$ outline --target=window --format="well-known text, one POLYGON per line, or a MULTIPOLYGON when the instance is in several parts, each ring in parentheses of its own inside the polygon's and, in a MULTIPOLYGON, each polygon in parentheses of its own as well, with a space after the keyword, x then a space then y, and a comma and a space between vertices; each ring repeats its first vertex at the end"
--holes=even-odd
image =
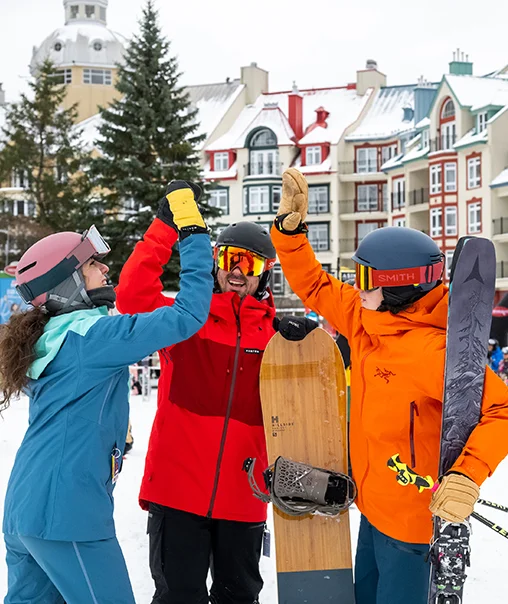
POLYGON ((392 209, 398 209, 405 206, 405 179, 401 178, 393 181, 392 207, 392 209))
POLYGON ((468 189, 477 188, 481 186, 481 156, 476 156, 474 157, 468 158, 467 162, 468 184, 468 189))
POLYGON ((215 189, 210 191, 209 206, 219 209, 225 214, 229 214, 229 190, 226 188, 219 189, 215 189))
POLYGON ((100 20, 102 21, 106 21, 106 8, 104 7, 100 7, 100 20))
POLYGON ((455 206, 445 207, 445 235, 450 236, 457 236, 457 209, 455 206))
POLYGON ((265 128, 256 132, 251 138, 248 144, 249 148, 256 147, 277 147, 277 140, 274 133, 270 130, 265 128))
POLYGON ((486 129, 488 119, 488 115, 487 112, 482 112, 477 115, 477 133, 480 133, 486 129))
POLYGON ((72 83, 72 70, 70 69, 60 69, 55 72, 54 79, 55 83, 60 84, 68 84, 72 83))
POLYGON ((454 250, 446 250, 445 253, 445 262, 446 278, 449 279, 450 277, 450 273, 454 254, 454 250))
POLYGON ((481 202, 476 202, 468 205, 468 234, 481 233, 481 202))
POLYGON ((442 125, 441 130, 441 141, 440 150, 447 150, 452 149, 456 141, 456 127, 455 122, 450 122, 442 125))
POLYGON ((71 5, 70 10, 70 19, 77 19, 79 15, 79 5, 71 5))
POLYGON ((99 41, 97 41, 93 43, 93 49, 98 52, 100 52, 101 51, 103 47, 101 42, 99 41))
POLYGON ((433 194, 440 193, 442 189, 442 168, 441 164, 440 164, 430 166, 430 193, 433 194))
POLYGON ((53 47, 56 52, 60 52, 62 49, 62 44, 60 42, 56 42, 53 47))
POLYGON ((308 238, 315 252, 316 251, 325 251, 329 250, 330 246, 329 237, 329 223, 308 223, 308 238))
POLYGON ((229 166, 229 152, 219 152, 214 154, 214 171, 224 171, 228 170, 229 166))
POLYGON ((393 144, 391 145, 382 147, 381 152, 381 164, 385 163, 397 154, 397 144, 393 144))
POLYGON ((450 119, 454 117, 455 115, 455 109, 453 101, 449 98, 446 103, 444 105, 442 111, 442 119, 450 119))
POLYGON ((273 268, 271 281, 271 285, 270 287, 274 295, 284 295, 284 289, 285 291, 284 282, 284 277, 282 269, 280 265, 276 264, 273 268))
POLYGON ((387 183, 383 183, 382 188, 382 210, 386 212, 389 208, 388 207, 388 187, 387 183))
POLYGON ((309 194, 308 198, 309 202, 308 211, 309 214, 316 214, 325 213, 329 212, 329 186, 309 186, 309 194))
POLYGON ((442 208, 432 208, 430 211, 430 233, 431 237, 437 237, 442 235, 442 208))
POLYGON ((376 183, 372 185, 358 185, 357 190, 357 211, 378 211, 378 187, 376 183))
POLYGON ((371 223, 357 223, 357 245, 362 241, 367 234, 379 228, 378 222, 373 222, 371 223))
POLYGON ((360 148, 356 150, 356 173, 368 173, 377 172, 377 148, 372 147, 370 148, 360 148))
POLYGON ((251 150, 250 152, 249 175, 280 175, 280 169, 278 149, 268 150, 251 150))
POLYGON ((271 211, 275 213, 278 211, 280 203, 281 198, 282 188, 281 186, 272 186, 271 189, 271 211))
POLYGON ((93 5, 85 5, 85 12, 86 18, 92 19, 95 15, 95 6, 93 5))
POLYGON ((422 131, 422 136, 421 140, 422 142, 422 149, 429 146, 430 144, 430 133, 429 129, 426 129, 422 131))
POLYGON ((393 226, 398 227, 405 227, 406 225, 406 221, 405 217, 400 217, 398 218, 394 218, 393 221, 393 226))
POLYGON ((455 162, 451 163, 445 163, 445 192, 456 192, 457 188, 457 166, 455 162))
POLYGON ((317 165, 322 163, 321 146, 312 146, 306 148, 306 165, 317 165))
POLYGON ((247 213, 268 213, 270 210, 269 186, 254 186, 250 187, 246 187, 245 191, 247 192, 247 213))
POLYGON ((83 83, 85 84, 112 85, 112 74, 111 70, 103 69, 91 69, 85 68, 83 71, 83 83))
POLYGON ((13 170, 11 176, 11 187, 14 188, 23 189, 28 187, 28 175, 26 171, 20 170, 13 170))

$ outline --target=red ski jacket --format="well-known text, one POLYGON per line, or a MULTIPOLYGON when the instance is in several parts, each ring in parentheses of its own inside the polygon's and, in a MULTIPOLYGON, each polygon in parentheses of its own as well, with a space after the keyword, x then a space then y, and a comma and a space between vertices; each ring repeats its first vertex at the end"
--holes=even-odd
MULTIPOLYGON (((256 480, 263 485, 262 471, 268 466, 259 391, 259 372, 263 351, 274 332, 273 323, 275 312, 272 298, 260 302, 250 295, 241 300, 235 293, 213 294, 209 317, 205 325, 195 336, 170 348, 160 350, 161 371, 158 393, 158 406, 150 438, 140 494, 140 504, 145 510, 151 502, 196 514, 221 519, 262 523, 266 518, 266 505, 254 497, 242 468, 246 457, 256 457, 256 480)), ((174 230, 156 218, 123 267, 117 291, 117 306, 120 312, 131 314, 150 311, 173 303, 173 299, 163 295, 160 278, 163 266, 169 261, 177 236, 174 230)))

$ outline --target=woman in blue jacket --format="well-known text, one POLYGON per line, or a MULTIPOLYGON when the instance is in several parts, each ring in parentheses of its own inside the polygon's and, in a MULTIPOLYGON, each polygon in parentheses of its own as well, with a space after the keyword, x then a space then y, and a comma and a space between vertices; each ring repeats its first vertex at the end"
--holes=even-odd
POLYGON ((133 604, 134 599, 124 559, 115 535, 112 492, 121 466, 129 415, 129 365, 157 350, 187 339, 199 330, 207 318, 213 287, 211 247, 207 230, 196 203, 200 190, 196 185, 176 180, 169 185, 166 198, 180 242, 181 271, 180 292, 172 306, 160 308, 151 313, 129 316, 109 316, 108 309, 114 306, 115 292, 105 279, 109 268, 101 261, 110 249, 94 227, 81 236, 74 233, 59 233, 42 239, 25 253, 17 266, 16 277, 17 288, 23 299, 33 305, 33 309, 14 316, 0 333, 0 411, 6 409, 12 399, 24 391, 30 396, 29 426, 16 457, 5 499, 3 529, 7 551, 8 589, 5 604, 115 604, 133 604))

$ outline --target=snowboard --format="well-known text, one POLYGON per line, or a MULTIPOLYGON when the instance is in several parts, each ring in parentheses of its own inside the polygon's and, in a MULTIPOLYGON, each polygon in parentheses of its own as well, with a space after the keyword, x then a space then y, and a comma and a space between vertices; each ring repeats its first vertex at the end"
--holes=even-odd
MULTIPOLYGON (((288 341, 278 333, 271 338, 264 353, 260 373, 260 391, 269 464, 273 464, 279 456, 325 469, 348 474, 346 399, 346 381, 342 358, 333 338, 322 329, 316 328, 301 341, 288 341)), ((334 518, 321 515, 292 516, 286 515, 274 506, 274 530, 279 604, 354 604, 349 516, 347 510, 334 518)))
MULTIPOLYGON (((440 452, 439 476, 444 475, 452 466, 461 453, 470 435, 480 418, 482 394, 487 360, 487 351, 495 289, 495 272, 496 268, 494 245, 488 240, 483 238, 465 237, 460 240, 453 258, 450 282, 442 424, 440 452)), ((431 550, 431 576, 428 600, 429 604, 461 604, 463 600, 463 588, 466 575, 466 568, 469 564, 469 523, 452 524, 435 517, 433 543, 431 550)))

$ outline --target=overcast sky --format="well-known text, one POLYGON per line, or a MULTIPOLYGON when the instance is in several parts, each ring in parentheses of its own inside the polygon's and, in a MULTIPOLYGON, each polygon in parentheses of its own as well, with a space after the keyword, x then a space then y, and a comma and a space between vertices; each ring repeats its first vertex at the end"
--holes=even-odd
MULTIPOLYGON (((474 63, 474 74, 480 75, 508 64, 508 3, 504 0, 403 0, 168 0, 156 0, 164 33, 172 42, 172 52, 178 56, 183 84, 212 83, 239 76, 241 66, 254 62, 270 72, 270 91, 289 89, 294 79, 300 88, 342 85, 355 80, 355 70, 364 67, 366 59, 375 59, 390 84, 413 83, 422 75, 429 80, 439 80, 448 67, 454 50, 459 46, 474 63)), ((8 101, 14 101, 26 80, 33 46, 38 45, 55 29, 64 24, 63 0, 0 0, 0 76, 8 101)), ((108 27, 128 37, 136 30, 144 0, 109 0, 108 27)))

